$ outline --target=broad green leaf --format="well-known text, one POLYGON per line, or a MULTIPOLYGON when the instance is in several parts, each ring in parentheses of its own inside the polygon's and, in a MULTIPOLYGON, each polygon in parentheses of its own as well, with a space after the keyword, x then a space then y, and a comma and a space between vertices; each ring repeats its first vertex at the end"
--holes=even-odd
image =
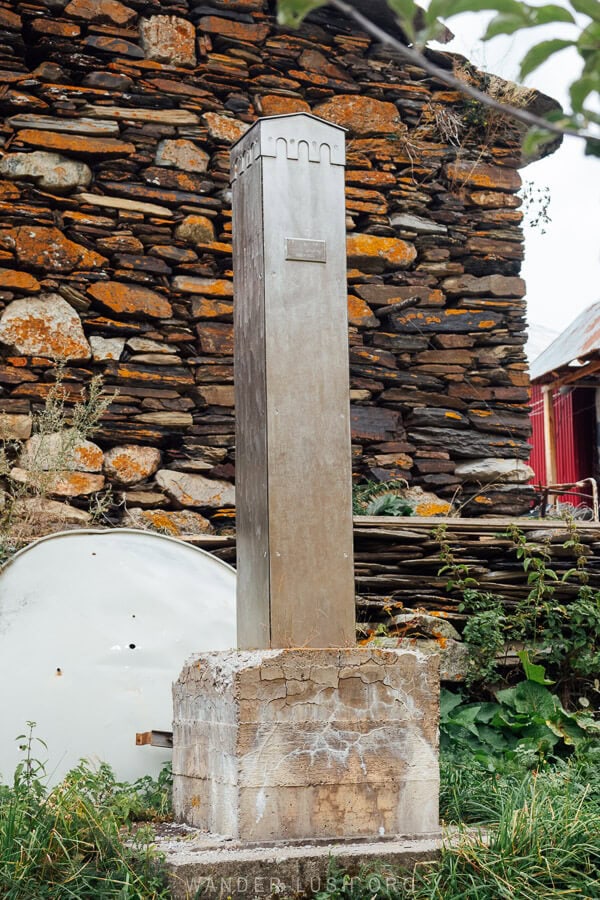
POLYGON ((557 700, 545 686, 532 681, 525 681, 518 684, 516 688, 515 701, 515 706, 518 712, 529 715, 534 718, 539 717, 544 721, 555 715, 557 700))
POLYGON ((572 83, 569 89, 572 107, 575 112, 582 112, 584 104, 589 94, 599 89, 600 76, 586 75, 572 83))
POLYGON ((511 734, 510 740, 500 731, 495 728, 484 725, 480 725, 478 728, 480 738, 491 747, 495 750, 500 751, 508 749, 515 742, 511 734))
POLYGON ((279 0, 278 9, 278 20, 280 24, 285 25, 298 26, 308 13, 322 6, 326 5, 327 0, 279 0))
POLYGON ((595 21, 600 23, 600 2, 597 0, 570 0, 571 6, 578 12, 587 15, 595 21))
POLYGON ((520 15, 524 6, 516 0, 480 0, 433 0, 428 8, 426 15, 429 22, 439 18, 449 18, 465 12, 493 11, 499 13, 520 15))
POLYGON ((544 666, 531 662, 529 655, 529 651, 525 650, 517 652, 523 666, 524 672, 527 680, 544 685, 554 684, 552 680, 546 678, 544 666))
POLYGON ((575 20, 570 12, 563 7, 553 4, 549 4, 540 7, 536 7, 531 10, 532 22, 533 25, 541 25, 556 22, 566 22, 571 24, 575 24, 575 20))
POLYGON ((521 62, 519 77, 523 79, 547 60, 555 53, 573 45, 573 42, 569 40, 555 39, 544 41, 536 45, 529 50, 521 62))
POLYGON ((510 707, 514 709, 516 706, 516 701, 517 687, 512 687, 496 692, 496 698, 501 705, 510 707))
POLYGON ((556 744, 560 736, 556 734, 543 722, 525 728, 516 745, 522 748, 529 747, 537 751, 541 750, 550 751, 556 744))
POLYGON ((491 702, 485 702, 480 704, 480 707, 478 715, 478 721, 482 723, 489 723, 500 709, 499 704, 491 702))
POLYGON ((586 734, 575 722, 561 719, 548 719, 546 722, 547 727, 551 730, 553 734, 562 739, 566 745, 575 745, 586 738, 586 734))
POLYGON ((520 15, 507 14, 509 15, 498 15, 491 21, 482 39, 486 41, 498 35, 505 34, 510 35, 522 29, 529 27, 529 21, 520 15))
POLYGON ((451 721, 454 724, 469 728, 477 719, 480 709, 479 703, 474 705, 464 706, 453 715, 451 721))
POLYGON ((585 146, 585 155, 600 158, 600 139, 587 138, 585 146))
POLYGON ((388 4, 400 19, 402 23, 409 23, 411 26, 416 14, 417 9, 414 0, 388 0, 388 4))
POLYGON ((455 707, 462 703, 462 698, 460 694, 455 694, 446 689, 442 689, 440 693, 440 716, 443 721, 455 707))
POLYGON ((597 54, 600 49, 600 23, 592 22, 582 31, 577 41, 578 50, 583 54, 597 54))
POLYGON ((551 138, 551 134, 537 127, 529 129, 523 140, 522 147, 522 153, 525 158, 536 156, 539 148, 551 138))

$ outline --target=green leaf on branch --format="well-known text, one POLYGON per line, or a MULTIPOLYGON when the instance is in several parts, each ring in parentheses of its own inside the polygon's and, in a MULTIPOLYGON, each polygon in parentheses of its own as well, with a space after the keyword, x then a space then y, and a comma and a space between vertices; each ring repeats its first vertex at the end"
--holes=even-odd
POLYGON ((598 59, 600 56, 600 23, 592 22, 582 31, 577 41, 577 47, 580 53, 587 59, 591 55, 596 57, 594 68, 598 71, 598 59))
POLYGON ((585 155, 588 156, 600 157, 600 139, 588 139, 586 142, 585 155))
POLYGON ((545 62, 554 54, 568 47, 573 46, 573 41, 569 40, 554 39, 552 40, 544 41, 536 45, 529 50, 521 62, 519 77, 523 79, 545 62))
POLYGON ((528 20, 520 12, 518 15, 512 14, 496 16, 490 23, 482 39, 483 41, 487 41, 496 36, 504 34, 509 35, 529 26, 528 20))
POLYGON ((413 24, 416 14, 417 8, 414 0, 388 0, 388 4, 398 17, 405 31, 411 31, 411 37, 414 30, 413 24))
POLYGON ((571 84, 569 91, 572 107, 575 112, 582 112, 584 104, 587 98, 591 93, 600 89, 600 76, 596 75, 585 75, 571 84))
POLYGON ((595 21, 600 23, 600 3, 596 0, 570 0, 571 6, 579 13, 587 15, 595 21))
POLYGON ((530 8, 531 27, 557 22, 563 22, 575 24, 575 20, 570 12, 563 7, 554 4, 550 4, 539 7, 530 8))
POLYGON ((326 5, 327 0, 279 0, 278 9, 278 22, 282 25, 289 25, 296 28, 310 12, 322 6, 326 5))
POLYGON ((427 20, 431 22, 438 18, 448 18, 466 12, 493 11, 499 13, 519 15, 523 5, 515 0, 480 0, 432 0, 426 13, 427 20))

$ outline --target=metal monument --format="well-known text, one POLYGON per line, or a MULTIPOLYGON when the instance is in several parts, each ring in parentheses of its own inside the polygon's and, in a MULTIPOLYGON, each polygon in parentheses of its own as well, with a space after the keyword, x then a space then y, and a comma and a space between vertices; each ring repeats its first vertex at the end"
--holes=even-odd
POLYGON ((306 113, 260 119, 232 149, 235 312, 236 490, 238 565, 238 646, 242 648, 351 646, 355 643, 354 588, 352 532, 344 177, 345 157, 345 130, 306 113))
POLYGON ((232 852, 253 845, 260 858, 273 860, 270 843, 309 842, 303 851, 313 863, 322 841, 371 841, 358 847, 364 859, 381 851, 381 839, 401 836, 422 842, 396 845, 391 858, 405 852, 431 852, 439 842, 437 740, 439 660, 419 653, 355 646, 344 192, 344 131, 308 114, 260 119, 232 150, 234 232, 236 441, 238 565, 238 650, 198 654, 187 660, 173 689, 173 798, 175 817, 231 843, 232 852))

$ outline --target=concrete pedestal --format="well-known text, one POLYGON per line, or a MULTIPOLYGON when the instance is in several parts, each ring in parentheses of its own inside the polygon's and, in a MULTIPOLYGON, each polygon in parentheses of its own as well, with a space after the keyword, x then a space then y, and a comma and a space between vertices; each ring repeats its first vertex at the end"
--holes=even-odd
POLYGON ((201 653, 187 663, 174 687, 174 806, 176 819, 236 841, 255 843, 374 839, 394 837, 433 838, 439 836, 438 807, 438 714, 439 680, 437 657, 427 658, 417 652, 361 648, 353 649, 300 649, 201 653))

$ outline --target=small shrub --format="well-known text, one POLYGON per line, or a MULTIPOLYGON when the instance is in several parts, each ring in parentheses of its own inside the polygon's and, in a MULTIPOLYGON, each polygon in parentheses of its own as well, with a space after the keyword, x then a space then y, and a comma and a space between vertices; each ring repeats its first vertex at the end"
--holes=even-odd
MULTIPOLYGON (((73 469, 72 454, 78 443, 91 437, 98 428, 101 419, 111 402, 111 398, 104 396, 101 376, 92 378, 80 401, 68 407, 63 386, 64 375, 62 367, 58 366, 55 373, 55 381, 41 409, 32 415, 32 443, 26 459, 27 483, 18 482, 9 477, 15 461, 24 451, 26 442, 8 439, 0 416, 0 476, 4 480, 0 517, 0 564, 4 562, 25 543, 41 533, 39 521, 42 501, 52 497, 57 478, 73 469)), ((88 498, 92 518, 101 518, 111 504, 110 489, 106 489, 88 498)), ((59 517, 51 530, 57 530, 62 526, 59 517)))
POLYGON ((401 479, 384 482, 367 481, 353 486, 353 515, 381 516, 409 516, 414 515, 414 508, 398 493, 407 488, 407 482, 401 479))
POLYGON ((103 764, 96 772, 84 760, 51 790, 46 787, 44 763, 36 758, 36 748, 43 751, 46 747, 33 734, 34 723, 29 723, 29 732, 19 737, 25 757, 16 769, 12 785, 0 785, 0 895, 7 900, 53 900, 93 898, 120 898, 124 900, 155 900, 168 897, 165 877, 158 858, 151 848, 152 835, 146 828, 132 828, 137 820, 164 816, 168 808, 168 774, 161 775, 156 783, 148 778, 130 785, 117 782, 109 767, 103 764))

